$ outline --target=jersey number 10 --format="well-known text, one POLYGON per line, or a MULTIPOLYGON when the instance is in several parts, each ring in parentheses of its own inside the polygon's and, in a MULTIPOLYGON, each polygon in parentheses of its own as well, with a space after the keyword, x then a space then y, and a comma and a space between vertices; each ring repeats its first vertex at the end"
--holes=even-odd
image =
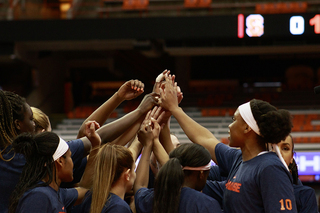
POLYGON ((290 199, 286 199, 285 202, 282 198, 279 202, 280 202, 281 206, 280 210, 292 210, 292 204, 290 199))

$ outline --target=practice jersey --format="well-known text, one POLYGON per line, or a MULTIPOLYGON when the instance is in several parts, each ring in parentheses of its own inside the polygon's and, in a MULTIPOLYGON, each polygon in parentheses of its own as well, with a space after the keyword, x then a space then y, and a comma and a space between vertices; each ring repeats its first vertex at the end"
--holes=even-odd
MULTIPOLYGON (((4 161, 0 159, 0 192, 1 190, 0 197, 0 212, 3 213, 7 213, 8 211, 9 205, 9 201, 11 194, 14 190, 18 182, 24 166, 26 162, 24 155, 20 154, 14 154, 13 149, 11 152, 4 154, 5 153, 2 154, 4 159, 8 160, 12 158, 14 158, 12 160, 8 161, 4 161)), ((7 150, 11 149, 10 145, 7 150)))
POLYGON ((37 212, 56 213, 67 212, 66 207, 74 204, 78 197, 78 193, 76 189, 60 189, 58 192, 49 186, 41 186, 32 189, 24 193, 20 199, 15 213, 28 213, 37 212))
POLYGON ((283 213, 288 212, 293 213, 297 212, 292 183, 292 176, 285 168, 276 154, 272 152, 268 152, 257 156, 245 162, 242 161, 241 151, 236 149, 231 148, 221 143, 216 146, 215 150, 218 163, 222 170, 228 173, 228 177, 225 185, 226 189, 224 192, 223 204, 223 208, 226 213, 231 213, 235 212, 240 213, 265 213, 274 213, 279 212, 283 213))
POLYGON ((227 178, 227 174, 223 174, 223 171, 221 171, 219 166, 215 165, 210 167, 209 175, 207 179, 207 180, 218 181, 225 181, 227 178))
MULTIPOLYGON (((184 212, 193 213, 222 213, 221 207, 218 202, 214 199, 200 192, 195 190, 188 187, 183 187, 181 190, 179 208, 179 213, 186 213, 184 212)), ((152 213, 153 211, 154 189, 140 188, 135 195, 135 204, 137 213, 152 213)))
MULTIPOLYGON (((10 197, 18 182, 24 166, 26 162, 25 158, 21 153, 14 154, 13 150, 3 154, 3 158, 7 160, 13 159, 9 161, 4 161, 0 159, 0 192, 1 190, 0 197, 0 213, 7 213, 9 206, 9 202, 10 197)), ((78 139, 71 141, 67 142, 72 153, 72 159, 74 163, 74 180, 80 180, 82 176, 84 170, 82 163, 83 163, 84 147, 82 140, 78 139)), ((71 183, 61 183, 60 187, 63 188, 72 187, 75 181, 71 183)), ((8 151, 13 148, 10 146, 6 149, 8 151)))
POLYGON ((299 185, 293 185, 294 191, 297 207, 298 212, 301 213, 318 213, 317 206, 317 202, 315 192, 313 188, 307 186, 299 185))
MULTIPOLYGON (((110 193, 109 197, 104 206, 101 212, 102 213, 132 213, 132 212, 128 204, 117 195, 110 193)), ((86 196, 84 200, 78 209, 79 212, 77 213, 90 213, 91 204, 92 200, 92 195, 90 191, 86 193, 86 196)))
POLYGON ((225 188, 226 180, 224 181, 217 181, 207 180, 206 184, 202 191, 205 194, 213 198, 218 201, 221 206, 222 208, 223 206, 223 196, 225 188))

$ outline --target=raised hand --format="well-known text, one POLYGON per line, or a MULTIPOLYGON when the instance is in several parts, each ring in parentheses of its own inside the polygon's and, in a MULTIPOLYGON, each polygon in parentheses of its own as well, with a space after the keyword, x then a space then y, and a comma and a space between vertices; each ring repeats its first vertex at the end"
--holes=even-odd
POLYGON ((151 111, 149 111, 145 118, 145 119, 142 123, 139 131, 138 132, 138 139, 140 142, 144 147, 148 145, 152 145, 154 136, 153 135, 152 130, 151 121, 150 117, 151 111))
POLYGON ((166 124, 168 123, 169 119, 171 116, 172 115, 170 111, 166 110, 161 107, 159 107, 155 106, 152 111, 150 115, 150 117, 151 117, 157 120, 158 124, 162 127, 166 124))
POLYGON ((153 139, 159 138, 159 136, 161 129, 164 124, 161 126, 160 127, 160 122, 161 122, 165 113, 166 112, 163 112, 161 107, 159 107, 155 106, 149 115, 149 117, 148 118, 146 117, 148 119, 149 123, 151 126, 154 138, 153 139))
POLYGON ((162 81, 165 80, 165 75, 166 75, 170 74, 170 70, 165 69, 162 73, 158 75, 155 81, 154 87, 153 88, 153 92, 158 93, 156 94, 160 94, 160 88, 162 84, 162 81))
POLYGON ((143 113, 147 113, 148 111, 152 109, 153 106, 158 104, 158 101, 160 97, 159 94, 154 93, 150 93, 150 94, 145 95, 143 99, 138 107, 138 109, 142 111, 143 113))
POLYGON ((101 144, 101 139, 99 135, 100 134, 97 134, 96 130, 100 128, 100 125, 95 121, 87 121, 85 124, 85 135, 89 140, 91 142, 92 148, 95 148, 100 146, 101 144))
POLYGON ((144 91, 144 85, 141 81, 137 80, 132 80, 125 82, 119 89, 117 93, 118 93, 119 97, 124 100, 130 100, 135 98, 142 94, 144 91))
POLYGON ((178 84, 176 83, 175 82, 177 91, 178 103, 180 104, 183 98, 183 94, 180 87, 176 85, 178 84))
MULTIPOLYGON (((177 84, 172 81, 172 76, 168 75, 170 76, 165 76, 165 79, 164 88, 161 87, 160 89, 160 93, 161 101, 160 106, 167 110, 171 111, 176 107, 178 107, 178 92, 178 88, 177 84)), ((182 96, 182 92, 181 95, 179 96, 182 96)))

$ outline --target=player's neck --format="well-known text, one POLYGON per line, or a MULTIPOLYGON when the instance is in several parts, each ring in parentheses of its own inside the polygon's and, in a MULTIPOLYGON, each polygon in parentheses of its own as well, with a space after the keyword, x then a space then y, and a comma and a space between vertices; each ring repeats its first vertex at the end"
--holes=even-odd
POLYGON ((260 153, 264 151, 266 151, 266 147, 261 144, 255 140, 250 140, 245 143, 245 146, 241 147, 242 155, 242 157, 243 161, 247 161, 250 160, 255 157, 260 153))
POLYGON ((110 191, 112 193, 118 196, 122 199, 124 199, 125 194, 126 192, 125 188, 119 184, 114 184, 116 185, 113 185, 110 191))

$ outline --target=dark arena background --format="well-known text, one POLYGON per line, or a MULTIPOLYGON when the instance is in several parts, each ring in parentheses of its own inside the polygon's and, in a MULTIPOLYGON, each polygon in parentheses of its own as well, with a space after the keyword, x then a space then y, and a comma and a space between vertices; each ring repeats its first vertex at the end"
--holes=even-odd
MULTIPOLYGON (((25 97, 30 105, 37 107, 49 115, 54 131, 67 140, 76 138, 76 132, 83 120, 114 93, 126 80, 139 79, 145 84, 145 93, 151 92, 155 78, 165 69, 169 69, 182 89, 184 97, 180 105, 200 123, 210 129, 221 142, 228 143, 228 125, 237 106, 253 98, 265 100, 277 107, 287 109, 292 113, 294 126, 292 131, 300 177, 304 184, 314 188, 319 202, 320 188, 320 95, 314 94, 314 87, 320 85, 320 2, 316 0, 298 1, 235 0, 35 0, 0 0, 0 89, 13 91, 25 97)), ((111 121, 124 115, 137 107, 144 95, 135 100, 127 101, 120 105, 112 115, 111 121)), ((171 129, 182 143, 190 142, 173 118, 171 129)))

